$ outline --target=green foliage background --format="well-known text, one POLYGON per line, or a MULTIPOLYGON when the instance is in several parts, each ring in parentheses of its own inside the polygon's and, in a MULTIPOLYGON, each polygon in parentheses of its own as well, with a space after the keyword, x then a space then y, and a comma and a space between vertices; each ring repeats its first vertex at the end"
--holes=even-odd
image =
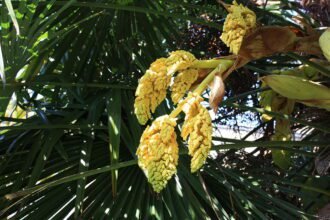
MULTIPOLYGON (((223 143, 212 148, 219 152, 218 157, 209 159, 201 172, 193 175, 189 170, 189 160, 182 142, 178 172, 162 193, 156 195, 149 186, 145 177, 137 165, 135 154, 143 128, 138 123, 133 113, 134 94, 138 81, 153 60, 178 49, 187 25, 196 24, 221 30, 226 13, 217 1, 104 1, 100 0, 86 1, 44 1, 30 0, 12 1, 14 12, 8 13, 10 1, 0 2, 0 40, 5 77, 1 74, 4 87, 0 91, 0 196, 0 218, 55 219, 69 218, 96 219, 154 219, 246 219, 291 219, 310 218, 329 201, 329 177, 317 175, 314 163, 316 158, 321 160, 328 155, 329 139, 329 113, 299 106, 290 120, 296 129, 304 129, 303 140, 284 142, 269 141, 269 135, 255 142, 217 137, 213 138, 223 143), (282 170, 274 165, 269 157, 269 149, 286 149, 292 153, 292 164, 288 170, 282 170), (15 117, 15 106, 34 116, 28 117, 15 117), (248 147, 257 147, 258 157, 241 150, 248 147), (203 14, 218 18, 220 22, 203 19, 203 14), (8 103, 14 94, 17 101, 8 103), (6 109, 13 109, 12 113, 5 114, 6 109), (18 26, 14 26, 16 18, 18 26)), ((224 120, 229 113, 236 119, 255 114, 249 121, 256 121, 262 109, 258 108, 257 94, 260 90, 256 80, 252 89, 239 93, 232 84, 228 84, 227 99, 223 102, 213 126, 224 120)), ((293 3, 282 1, 280 5, 261 7, 248 4, 257 14, 260 22, 265 24, 298 26, 290 19, 296 13, 304 16, 313 27, 320 26, 293 3)), ((251 63, 245 67, 254 76, 267 74, 274 69, 297 66, 297 57, 284 54, 251 63)), ((166 114, 173 108, 165 103, 157 109, 156 115, 166 114)), ((249 134, 265 129, 267 134, 267 124, 257 121, 256 126, 249 134)), ((202 48, 191 48, 186 48, 202 58, 202 48)), ((245 80, 238 77, 239 71, 232 78, 233 83, 245 80)), ((303 63, 309 57, 298 57, 303 63)))

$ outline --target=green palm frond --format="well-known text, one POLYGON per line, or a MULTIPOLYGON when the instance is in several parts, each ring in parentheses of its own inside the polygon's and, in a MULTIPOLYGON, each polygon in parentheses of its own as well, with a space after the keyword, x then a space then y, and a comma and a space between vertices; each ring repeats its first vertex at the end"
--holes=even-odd
MULTIPOLYGON (((220 108, 239 109, 235 114, 242 118, 241 113, 253 112, 257 115, 264 113, 287 119, 299 129, 305 129, 301 140, 291 141, 270 141, 266 135, 255 141, 249 141, 245 139, 272 126, 272 121, 255 125, 245 138, 238 139, 215 136, 213 149, 217 156, 211 155, 200 172, 192 175, 189 170, 190 159, 184 142, 180 142, 180 156, 177 174, 159 195, 154 192, 137 163, 136 152, 144 127, 139 124, 134 113, 135 89, 140 78, 153 60, 167 55, 169 51, 178 49, 188 24, 196 24, 221 30, 222 22, 204 19, 203 14, 224 18, 226 13, 219 4, 211 1, 124 1, 25 1, 5 1, 0 10, 0 73, 4 88, 0 89, 0 218, 57 219, 67 218, 98 219, 170 219, 233 219, 237 218, 274 219, 310 218, 320 206, 326 203, 329 195, 326 175, 318 179, 313 174, 315 157, 328 153, 330 127, 326 116, 318 120, 312 117, 298 115, 290 116, 265 110, 246 101, 248 97, 255 97, 266 88, 260 88, 257 81, 253 90, 238 94, 229 93, 220 108), (268 154, 272 148, 291 151, 294 162, 286 172, 274 166, 268 154), (315 193, 315 203, 308 202, 308 193, 315 193), (254 147, 256 153, 249 154, 244 150, 254 147)), ((256 75, 266 75, 276 68, 297 66, 292 59, 309 64, 308 58, 287 54, 251 62, 246 68, 256 75)), ((264 23, 285 25, 292 24, 290 10, 301 11, 285 1, 286 11, 285 15, 274 14, 272 8, 253 7, 264 23)), ((155 115, 168 114, 172 108, 171 101, 167 100, 158 107, 155 115)), ((314 67, 327 77, 329 71, 314 63, 314 67)), ((227 115, 216 114, 221 118, 227 115)), ((178 123, 184 119, 179 116, 178 123)), ((216 119, 213 127, 218 126, 216 119)))

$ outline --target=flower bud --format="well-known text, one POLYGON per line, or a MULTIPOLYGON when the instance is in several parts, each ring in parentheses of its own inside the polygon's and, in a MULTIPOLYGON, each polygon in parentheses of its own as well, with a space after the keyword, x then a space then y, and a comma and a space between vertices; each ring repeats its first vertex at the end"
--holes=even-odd
POLYGON ((323 53, 323 54, 329 62, 330 60, 330 28, 327 28, 320 37, 319 40, 319 44, 323 53))
POLYGON ((288 98, 302 103, 306 105, 311 106, 328 109, 329 111, 330 107, 330 89, 327 87, 317 83, 298 77, 286 75, 269 75, 262 78, 263 83, 264 82, 276 92, 281 95, 288 98))

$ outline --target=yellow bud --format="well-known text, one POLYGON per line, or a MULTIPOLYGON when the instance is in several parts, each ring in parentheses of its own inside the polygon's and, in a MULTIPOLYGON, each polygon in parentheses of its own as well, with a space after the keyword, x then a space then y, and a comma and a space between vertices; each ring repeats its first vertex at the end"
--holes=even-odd
POLYGON ((212 125, 211 118, 207 109, 199 103, 204 99, 197 94, 189 93, 187 98, 187 102, 184 103, 182 108, 186 115, 184 124, 182 128, 181 135, 185 141, 189 135, 188 146, 188 152, 191 157, 192 155, 191 166, 191 172, 195 172, 201 168, 207 158, 209 152, 211 148, 212 140, 212 125))
POLYGON ((255 13, 246 7, 245 8, 242 4, 238 5, 236 1, 233 1, 233 5, 232 5, 227 8, 229 13, 226 18, 223 28, 223 32, 220 38, 230 49, 230 53, 231 52, 235 54, 238 54, 240 48, 243 41, 244 36, 256 27, 256 17, 255 13))
POLYGON ((320 37, 319 40, 319 44, 324 55, 329 62, 330 60, 330 28, 327 28, 320 37))
MULTIPOLYGON (((285 97, 278 95, 275 91, 271 90, 267 90, 269 91, 264 91, 259 94, 260 101, 260 105, 266 110, 269 111, 280 112, 286 114, 290 114, 293 110, 293 109, 295 102, 294 100, 285 98, 285 97)), ((315 69, 307 65, 301 65, 300 67, 287 69, 277 70, 272 71, 273 74, 280 75, 285 75, 298 77, 311 80, 312 79, 319 79, 320 76, 318 70, 315 69)), ((273 118, 273 116, 266 114, 262 114, 262 119, 265 123, 273 118)), ((266 87, 266 83, 262 82, 261 88, 266 87)))
POLYGON ((138 163, 140 167, 144 172, 149 182, 153 188, 156 192, 160 192, 166 185, 169 180, 176 172, 176 167, 178 163, 178 145, 176 141, 176 134, 174 128, 176 125, 175 119, 166 115, 156 119, 151 126, 146 128, 141 137, 140 143, 136 153, 138 157, 138 163))
POLYGON ((330 89, 327 87, 317 83, 298 77, 286 75, 270 75, 262 78, 263 83, 264 82, 276 92, 281 95, 288 98, 302 103, 306 105, 311 106, 328 109, 329 111, 330 107, 330 89))

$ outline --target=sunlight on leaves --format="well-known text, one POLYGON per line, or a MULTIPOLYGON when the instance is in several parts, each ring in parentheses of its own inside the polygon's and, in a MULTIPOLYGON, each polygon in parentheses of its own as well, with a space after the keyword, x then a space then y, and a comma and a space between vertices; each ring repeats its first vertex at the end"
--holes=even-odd
POLYGON ((19 35, 20 35, 19 25, 18 24, 15 14, 15 12, 13 8, 11 0, 5 0, 5 3, 7 7, 8 11, 14 25, 16 30, 16 34, 19 35))

